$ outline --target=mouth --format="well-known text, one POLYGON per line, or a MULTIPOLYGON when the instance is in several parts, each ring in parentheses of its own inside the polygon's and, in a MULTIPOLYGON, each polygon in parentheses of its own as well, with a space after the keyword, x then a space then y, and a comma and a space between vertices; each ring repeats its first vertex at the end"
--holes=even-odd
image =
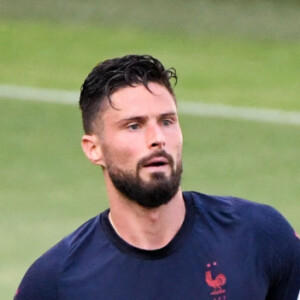
POLYGON ((144 167, 148 168, 153 167, 160 167, 164 166, 169 165, 169 162, 167 158, 161 157, 157 157, 155 158, 154 158, 148 161, 144 164, 144 167))

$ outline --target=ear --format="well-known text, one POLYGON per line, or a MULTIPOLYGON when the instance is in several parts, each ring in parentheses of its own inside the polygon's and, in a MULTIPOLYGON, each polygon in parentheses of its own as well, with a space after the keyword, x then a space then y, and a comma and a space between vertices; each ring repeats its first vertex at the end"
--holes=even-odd
POLYGON ((86 156, 90 161, 91 162, 96 165, 104 166, 103 156, 100 141, 98 136, 96 135, 85 135, 82 137, 81 144, 82 148, 86 156))

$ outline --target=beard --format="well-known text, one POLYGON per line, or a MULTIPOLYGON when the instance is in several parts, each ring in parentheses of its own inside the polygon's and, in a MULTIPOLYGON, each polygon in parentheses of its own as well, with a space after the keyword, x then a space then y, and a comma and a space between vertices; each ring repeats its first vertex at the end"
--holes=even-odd
POLYGON ((155 208, 168 203, 174 196, 177 192, 180 186, 182 170, 182 163, 180 159, 175 167, 174 161, 171 155, 167 154, 164 150, 161 150, 140 160, 137 165, 135 173, 122 170, 110 161, 107 164, 107 169, 109 177, 117 190, 127 198, 145 208, 155 208), (144 167, 146 162, 153 158, 158 157, 165 157, 168 161, 168 164, 171 169, 171 173, 168 177, 162 172, 157 172, 151 173, 149 181, 143 180, 140 175, 140 171, 144 167))

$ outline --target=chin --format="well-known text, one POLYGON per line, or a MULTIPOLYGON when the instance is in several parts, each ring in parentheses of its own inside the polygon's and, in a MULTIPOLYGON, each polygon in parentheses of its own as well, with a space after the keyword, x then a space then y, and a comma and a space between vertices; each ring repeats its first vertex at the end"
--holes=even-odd
POLYGON ((152 172, 147 176, 147 180, 145 180, 145 182, 158 181, 162 180, 163 179, 168 179, 170 178, 170 174, 166 174, 166 172, 156 171, 157 172, 152 172))

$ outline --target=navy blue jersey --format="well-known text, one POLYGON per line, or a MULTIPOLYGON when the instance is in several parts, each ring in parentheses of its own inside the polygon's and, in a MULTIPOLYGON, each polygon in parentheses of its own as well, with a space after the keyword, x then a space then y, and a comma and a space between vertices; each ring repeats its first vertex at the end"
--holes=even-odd
POLYGON ((296 300, 300 285, 300 242, 290 225, 277 211, 270 207, 235 198, 209 196, 193 192, 185 192, 186 215, 182 227, 170 243, 159 250, 144 250, 133 247, 120 238, 111 225, 108 218, 108 210, 87 222, 48 251, 31 266, 25 275, 19 287, 15 300, 94 300, 100 299, 117 300, 137 299, 142 300, 172 299, 207 300, 296 300))

